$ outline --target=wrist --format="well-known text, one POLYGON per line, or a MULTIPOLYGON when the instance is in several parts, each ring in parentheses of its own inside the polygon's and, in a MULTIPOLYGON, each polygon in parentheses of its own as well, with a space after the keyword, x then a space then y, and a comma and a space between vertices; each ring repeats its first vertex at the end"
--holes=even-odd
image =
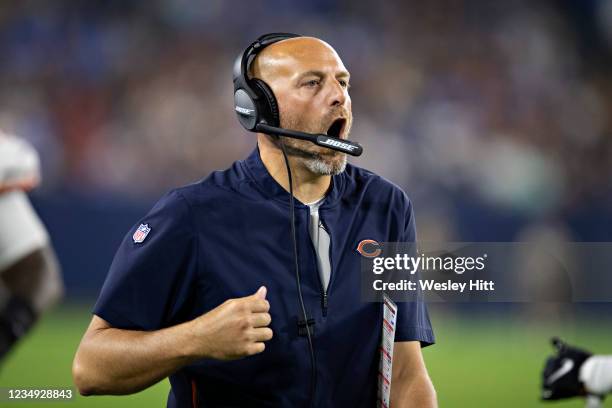
POLYGON ((201 359, 210 357, 210 353, 207 346, 208 344, 208 334, 206 326, 202 321, 203 316, 201 316, 185 323, 183 342, 181 348, 181 356, 191 362, 201 359))

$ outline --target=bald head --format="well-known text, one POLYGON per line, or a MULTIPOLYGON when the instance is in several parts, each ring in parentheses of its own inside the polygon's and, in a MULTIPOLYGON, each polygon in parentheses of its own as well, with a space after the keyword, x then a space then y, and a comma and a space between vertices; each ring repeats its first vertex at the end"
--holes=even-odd
POLYGON ((340 58, 334 49, 327 43, 319 39, 312 37, 297 37, 280 41, 269 46, 260 52, 251 65, 250 69, 249 76, 261 79, 267 82, 272 80, 277 76, 289 76, 295 73, 295 66, 310 61, 316 61, 325 64, 338 64, 346 71, 340 58))

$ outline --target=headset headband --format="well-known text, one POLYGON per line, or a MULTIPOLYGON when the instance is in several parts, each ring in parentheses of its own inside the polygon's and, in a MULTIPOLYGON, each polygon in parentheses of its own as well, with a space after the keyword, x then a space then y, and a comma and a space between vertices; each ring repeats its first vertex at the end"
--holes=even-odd
POLYGON ((300 37, 302 35, 291 33, 269 33, 261 36, 247 47, 243 53, 241 58, 234 67, 233 78, 234 82, 239 81, 241 86, 247 90, 253 98, 257 96, 253 91, 249 84, 248 71, 250 64, 256 55, 269 45, 286 39, 300 37))

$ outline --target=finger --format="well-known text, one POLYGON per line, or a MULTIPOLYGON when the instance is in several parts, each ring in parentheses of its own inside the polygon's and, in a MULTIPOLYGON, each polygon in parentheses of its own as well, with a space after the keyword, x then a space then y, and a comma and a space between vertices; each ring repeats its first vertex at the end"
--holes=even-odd
POLYGON ((265 313, 269 311, 270 307, 270 305, 268 301, 264 299, 252 299, 248 301, 248 306, 249 310, 255 313, 265 313))
POLYGON ((258 343, 253 343, 248 345, 247 350, 247 355, 252 355, 260 353, 264 351, 265 349, 265 344, 261 342, 256 342, 258 343))
POLYGON ((268 326, 271 322, 271 317, 269 313, 253 313, 251 319, 251 321, 252 327, 256 328, 260 327, 264 327, 268 326))
POLYGON ((251 296, 256 299, 265 299, 267 292, 267 288, 264 286, 262 286, 252 295, 251 296))
POLYGON ((273 332, 270 328, 266 327, 262 327, 264 328, 257 328, 253 329, 252 333, 254 340, 254 341, 258 342, 267 341, 273 338, 273 332))
POLYGON ((265 299, 267 294, 267 289, 265 286, 261 286, 256 293, 261 299, 265 299))

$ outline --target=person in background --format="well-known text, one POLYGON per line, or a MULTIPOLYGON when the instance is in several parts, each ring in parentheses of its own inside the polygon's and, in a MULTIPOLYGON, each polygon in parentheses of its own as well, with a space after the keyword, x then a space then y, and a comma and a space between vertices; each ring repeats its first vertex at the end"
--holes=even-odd
POLYGON ((546 401, 558 400, 576 397, 586 397, 588 408, 597 408, 602 406, 603 399, 612 391, 612 355, 595 355, 588 351, 567 344, 558 338, 553 338, 552 343, 558 352, 556 356, 552 356, 547 359, 542 376, 542 399, 546 401))
POLYGON ((24 140, 0 131, 0 361, 2 361, 13 347, 32 327, 40 315, 47 310, 61 298, 63 293, 63 284, 57 259, 46 230, 30 203, 26 193, 38 185, 41 179, 38 153, 34 148, 24 140))

